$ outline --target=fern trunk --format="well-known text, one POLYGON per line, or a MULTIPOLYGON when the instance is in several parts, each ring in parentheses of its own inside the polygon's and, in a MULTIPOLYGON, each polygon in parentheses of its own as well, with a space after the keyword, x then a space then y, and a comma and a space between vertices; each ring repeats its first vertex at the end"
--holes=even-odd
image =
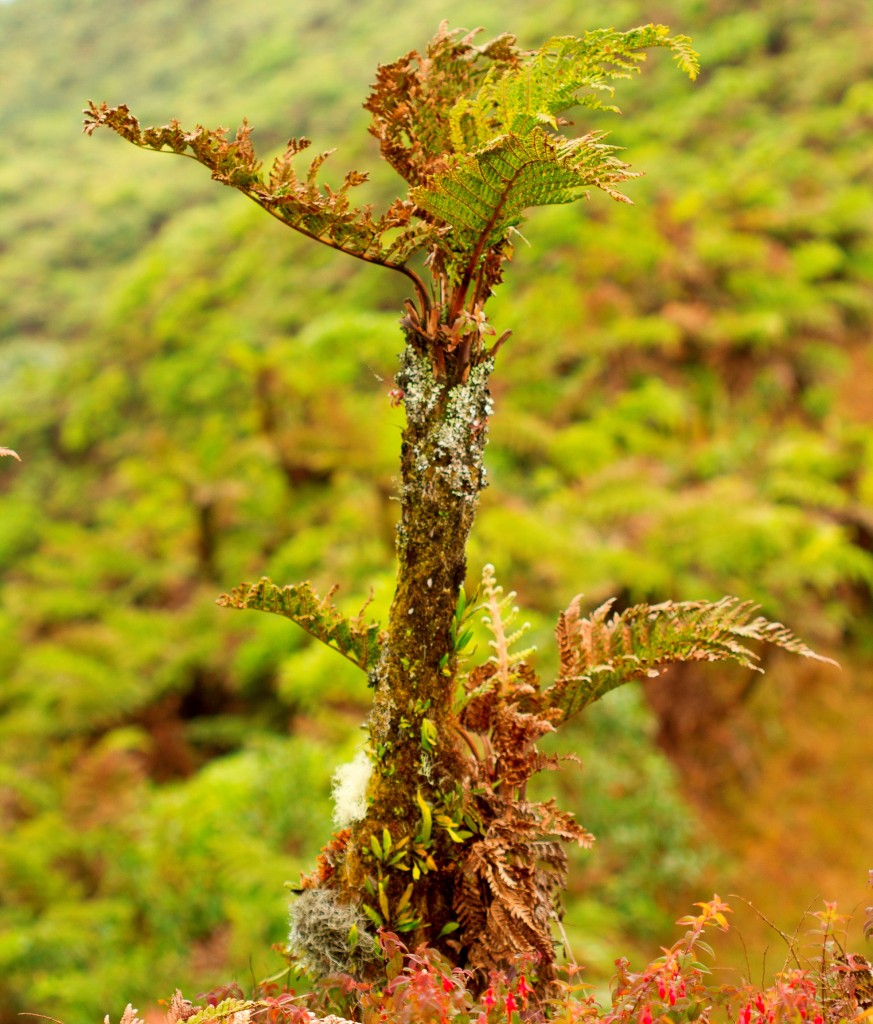
POLYGON ((346 895, 373 907, 387 927, 412 933, 410 939, 434 941, 452 917, 452 889, 459 847, 432 818, 469 774, 469 762, 459 751, 453 703, 456 670, 455 621, 458 597, 466 576, 466 544, 485 479, 483 460, 490 403, 488 380, 493 362, 487 358, 454 383, 433 369, 430 357, 408 339, 396 383, 403 393, 407 422, 402 441, 400 502, 401 518, 397 530, 397 582, 382 657, 375 673, 375 699, 369 722, 371 754, 374 764, 366 817, 355 825, 345 856, 346 895), (393 850, 405 841, 410 853, 394 871, 373 854, 373 836, 384 848, 386 828, 393 850), (402 900, 411 881, 413 892, 402 900))

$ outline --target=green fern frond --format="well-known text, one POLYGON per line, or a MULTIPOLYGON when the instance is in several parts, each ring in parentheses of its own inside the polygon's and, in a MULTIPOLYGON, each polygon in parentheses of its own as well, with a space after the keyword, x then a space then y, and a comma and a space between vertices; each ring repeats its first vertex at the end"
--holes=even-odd
POLYGON ((266 1005, 263 1001, 234 998, 227 998, 214 1005, 199 1007, 194 1015, 188 1018, 187 1024, 233 1024, 237 1021, 249 1021, 254 1014, 266 1005))
POLYGON ((291 619, 312 636, 334 649, 368 673, 375 668, 381 655, 382 631, 377 623, 365 624, 363 615, 366 605, 356 617, 348 619, 335 608, 331 599, 336 588, 331 589, 324 598, 320 598, 313 590, 308 582, 279 588, 264 576, 257 584, 244 583, 218 598, 216 603, 224 607, 259 610, 278 614, 291 619))
MULTIPOLYGON (((539 49, 523 55, 515 51, 488 67, 477 86, 465 95, 459 91, 447 114, 447 123, 433 124, 434 112, 423 102, 416 107, 420 119, 427 117, 431 135, 440 142, 440 152, 422 155, 415 135, 392 136, 391 160, 411 173, 406 176, 417 183, 408 194, 420 212, 452 230, 435 243, 446 252, 450 276, 461 272, 467 282, 477 270, 480 257, 504 243, 510 229, 521 223, 526 208, 572 202, 594 187, 621 201, 629 201, 615 186, 632 176, 615 155, 616 149, 603 143, 601 133, 588 133, 569 140, 558 131, 567 121, 560 115, 575 106, 607 108, 602 98, 613 94, 612 80, 629 77, 646 57, 642 50, 658 46, 672 49, 682 68, 693 77, 697 72, 696 55, 685 37, 671 37, 665 26, 649 25, 626 32, 603 30, 575 36, 554 37, 539 49)), ((472 75, 466 85, 477 85, 472 75)))
POLYGON ((636 605, 623 612, 610 614, 613 601, 605 602, 587 618, 581 618, 579 596, 560 617, 556 631, 560 658, 559 680, 544 693, 551 705, 560 709, 566 720, 610 691, 630 681, 654 677, 670 664, 694 661, 729 661, 760 672, 760 656, 746 645, 747 641, 765 642, 799 655, 832 664, 837 663, 812 651, 784 626, 753 614, 758 606, 728 596, 716 602, 689 602, 636 605))
POLYGON ((554 137, 538 126, 523 137, 510 134, 501 135, 473 154, 458 157, 447 171, 435 176, 427 186, 413 189, 409 195, 418 208, 441 222, 453 226, 446 243, 459 253, 467 253, 477 248, 481 251, 499 244, 510 229, 522 221, 525 210, 531 207, 568 203, 585 194, 590 187, 599 187, 621 201, 629 201, 613 187, 632 176, 623 164, 614 157, 615 147, 604 144, 598 133, 571 140, 554 137))
POLYGON ((666 26, 651 24, 624 32, 607 29, 586 32, 582 37, 568 36, 553 37, 516 67, 497 65, 489 69, 476 97, 460 99, 450 114, 451 136, 456 152, 467 152, 488 144, 497 136, 506 133, 523 136, 539 125, 558 129, 558 116, 576 106, 616 110, 614 106, 604 104, 602 97, 613 94, 612 80, 632 77, 646 57, 644 50, 651 47, 669 47, 683 70, 693 79, 699 70, 697 56, 686 36, 671 37, 666 26))

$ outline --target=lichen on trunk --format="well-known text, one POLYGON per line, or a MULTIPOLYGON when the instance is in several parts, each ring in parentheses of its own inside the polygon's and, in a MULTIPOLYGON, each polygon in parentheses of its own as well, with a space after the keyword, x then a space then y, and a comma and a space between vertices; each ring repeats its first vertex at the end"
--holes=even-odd
POLYGON ((433 941, 451 916, 452 892, 446 890, 445 860, 452 855, 452 841, 427 823, 430 808, 438 808, 445 795, 462 785, 470 764, 459 750, 453 710, 456 663, 454 624, 459 594, 466 577, 466 544, 485 479, 483 457, 491 405, 488 383, 493 361, 485 358, 454 383, 439 376, 428 355, 410 342, 402 354, 397 383, 403 394, 407 421, 402 444, 400 492, 401 517, 397 530, 397 582, 381 660, 375 672, 375 699, 368 723, 371 755, 377 768, 372 775, 366 816, 354 825, 345 860, 345 880, 352 890, 364 887, 374 868, 382 868, 383 890, 377 888, 375 909, 384 923, 397 926, 396 906, 411 881, 415 882, 403 909, 409 908, 405 923, 417 922, 409 930, 433 941), (417 850, 388 869, 385 858, 374 865, 374 840, 383 847, 386 829, 394 849, 399 842, 417 850))

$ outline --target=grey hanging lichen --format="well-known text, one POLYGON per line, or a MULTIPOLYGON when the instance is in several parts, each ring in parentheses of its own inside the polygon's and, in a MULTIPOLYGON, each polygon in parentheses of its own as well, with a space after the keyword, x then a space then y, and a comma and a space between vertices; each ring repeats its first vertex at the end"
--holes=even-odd
POLYGON ((316 976, 347 972, 354 974, 360 973, 366 965, 379 958, 376 938, 370 933, 367 919, 352 905, 341 902, 337 891, 320 888, 305 889, 297 896, 291 912, 291 923, 289 942, 303 968, 316 976))

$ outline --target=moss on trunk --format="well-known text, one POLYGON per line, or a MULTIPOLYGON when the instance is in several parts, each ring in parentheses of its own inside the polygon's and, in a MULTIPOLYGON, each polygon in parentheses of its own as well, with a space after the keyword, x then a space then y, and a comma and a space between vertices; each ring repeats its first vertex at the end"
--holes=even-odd
POLYGON ((369 721, 371 754, 376 764, 369 791, 367 816, 355 825, 345 858, 344 883, 371 905, 386 925, 397 928, 400 911, 406 912, 400 923, 418 938, 434 941, 452 915, 453 859, 455 845, 443 829, 428 821, 431 808, 439 808, 445 796, 464 784, 468 762, 459 749, 453 709, 456 667, 453 631, 459 593, 466 579, 466 544, 485 479, 483 460, 491 402, 487 384, 494 362, 486 358, 454 383, 438 377, 428 356, 409 343, 401 358, 398 386, 403 392, 407 418, 401 457, 401 518, 397 532, 398 577, 381 661, 376 672, 376 695, 369 721), (410 854, 391 866, 385 850, 386 829, 392 851, 405 844, 410 854))

